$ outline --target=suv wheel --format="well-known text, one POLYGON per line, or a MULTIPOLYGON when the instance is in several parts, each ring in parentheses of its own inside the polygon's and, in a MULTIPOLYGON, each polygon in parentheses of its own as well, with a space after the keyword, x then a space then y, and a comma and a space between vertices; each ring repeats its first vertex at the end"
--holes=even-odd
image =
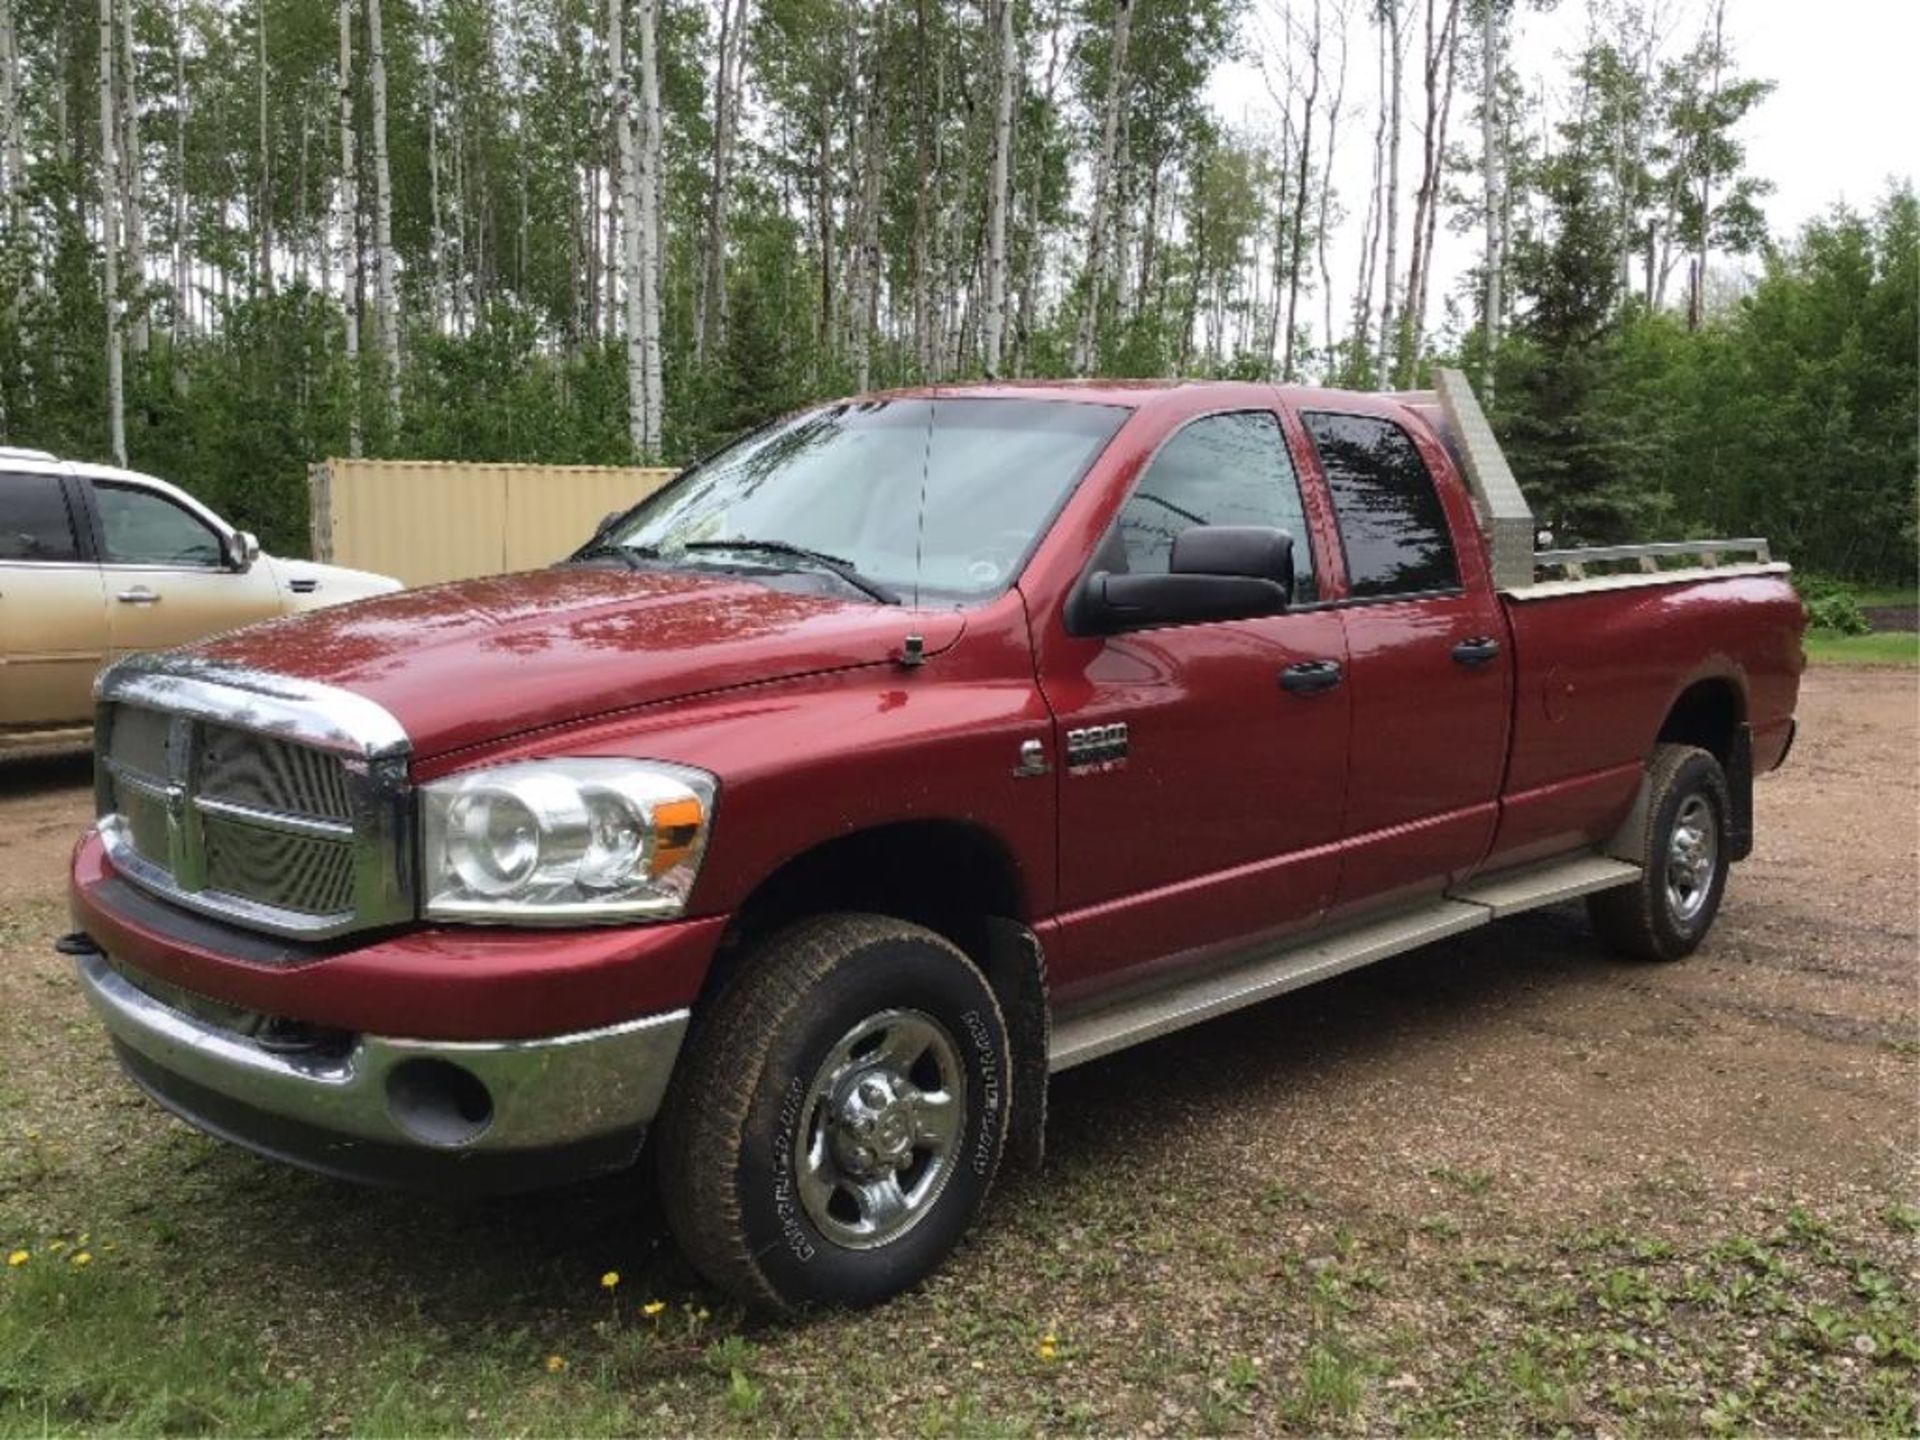
POLYGON ((714 997, 680 1062, 661 1130, 660 1183, 669 1221, 684 1251, 707 1279, 751 1304, 777 1309, 877 1303, 913 1285, 937 1267, 964 1233, 992 1185, 1005 1138, 1011 1068, 1007 1031, 993 991, 966 954, 930 930, 879 916, 842 914, 807 921, 770 939, 714 997))
POLYGON ((1669 962, 1687 956, 1701 943, 1716 917, 1728 877, 1731 851, 1729 831, 1730 795, 1722 767, 1710 752, 1694 747, 1670 744, 1658 747, 1649 771, 1649 820, 1640 857, 1642 875, 1635 883, 1589 896, 1588 909, 1595 930, 1609 947, 1634 958, 1669 962))

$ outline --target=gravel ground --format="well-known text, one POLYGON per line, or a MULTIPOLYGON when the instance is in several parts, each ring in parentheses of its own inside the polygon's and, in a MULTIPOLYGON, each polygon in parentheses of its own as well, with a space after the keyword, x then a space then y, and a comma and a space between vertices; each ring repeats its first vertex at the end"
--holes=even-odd
MULTIPOLYGON (((311 1388, 292 1424, 328 1428, 742 1428, 763 1431, 1482 1431, 1911 1433, 1916 1426, 1914 1288, 1920 1061, 1920 696, 1913 673, 1813 670, 1803 687, 1800 740, 1786 769, 1756 787, 1758 838, 1705 949, 1680 966, 1629 966, 1601 953, 1576 905, 1516 919, 1069 1073, 1054 1084, 1049 1165, 1006 1182, 979 1234, 932 1285, 876 1314, 771 1330, 744 1327, 699 1291, 625 1192, 457 1211, 359 1192, 267 1165, 187 1132, 124 1090, 48 942, 61 928, 65 851, 89 813, 85 760, 59 757, 0 765, 0 1248, 115 1233, 128 1283, 184 1285, 205 1323, 311 1388), (624 1272, 622 1295, 668 1297, 665 1319, 639 1321, 594 1288, 603 1268, 624 1272), (409 1385, 447 1400, 442 1409, 392 1410, 409 1385)), ((53 1403, 8 1378, 5 1283, 0 1283, 0 1406, 53 1403)), ((189 1429, 270 1424, 257 1413, 213 1409, 189 1429)), ((76 1399, 81 1429, 115 1416, 76 1399)))

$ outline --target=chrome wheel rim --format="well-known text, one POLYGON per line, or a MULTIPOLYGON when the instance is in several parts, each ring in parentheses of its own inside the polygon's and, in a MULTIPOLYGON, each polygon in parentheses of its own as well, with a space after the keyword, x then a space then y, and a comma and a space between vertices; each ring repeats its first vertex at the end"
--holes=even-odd
POLYGON ((894 1241, 926 1217, 958 1165, 966 1102, 966 1077, 955 1040, 940 1022, 918 1010, 896 1009, 875 1013, 852 1028, 832 1047, 815 1074, 805 1100, 803 1141, 794 1154, 798 1194, 809 1218, 826 1239, 849 1249, 872 1249, 894 1241))
POLYGON ((1670 913, 1677 922, 1690 923, 1705 909, 1717 869, 1718 835, 1714 811, 1705 797, 1696 794, 1688 797, 1681 805, 1670 835, 1665 870, 1665 891, 1670 913))

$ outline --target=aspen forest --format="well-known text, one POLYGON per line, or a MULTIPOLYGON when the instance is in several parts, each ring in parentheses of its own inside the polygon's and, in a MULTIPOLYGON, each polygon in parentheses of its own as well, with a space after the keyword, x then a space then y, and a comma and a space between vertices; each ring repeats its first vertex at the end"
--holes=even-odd
POLYGON ((1580 48, 1551 73, 1520 73, 1510 41, 1536 0, 329 0, 0 0, 0 442, 129 464, 187 485, 279 551, 305 550, 307 464, 329 455, 681 464, 767 418, 823 396, 984 376, 1198 376, 1394 389, 1421 386, 1436 359, 1473 374, 1537 510, 1564 543, 1764 533, 1795 563, 1835 576, 1913 577, 1919 211, 1909 182, 1787 234, 1770 233, 1741 128, 1772 91, 1726 37, 1726 0, 1590 0, 1580 48), (1259 77, 1259 103, 1230 114, 1208 97, 1211 77, 1230 62, 1259 77))

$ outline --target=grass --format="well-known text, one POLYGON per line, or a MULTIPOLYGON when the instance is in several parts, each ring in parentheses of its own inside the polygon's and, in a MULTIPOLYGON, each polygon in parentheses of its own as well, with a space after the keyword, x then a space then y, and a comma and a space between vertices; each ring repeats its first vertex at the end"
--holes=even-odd
MULTIPOLYGON (((751 1324, 695 1285, 626 1193, 606 1191, 469 1211, 362 1193, 270 1166, 181 1130, 114 1088, 78 1044, 68 1070, 102 1086, 113 1146, 96 1166, 101 1127, 25 1105, 0 1112, 9 1142, 0 1153, 0 1251, 27 1255, 0 1270, 0 1435, 880 1432, 1007 1435, 1132 1430, 1475 1434, 1512 1431, 1913 1433, 1919 1353, 1911 1266, 1902 1260, 1920 1212, 1896 1201, 1856 1218, 1778 1205, 1746 1229, 1530 1226, 1499 1216, 1478 1234, 1356 1205, 1235 1203, 1159 1173, 1079 1169, 1014 1181, 979 1241, 929 1287, 877 1313, 778 1327, 751 1324), (1116 1250, 1132 1257, 1120 1288, 1095 1260, 1116 1250), (87 1231, 45 1224, 52 1214, 87 1217, 87 1231)), ((1483 1201, 1496 1193, 1462 1170, 1435 1182, 1483 1201)))
POLYGON ((1920 633, 1891 631, 1848 636, 1834 631, 1808 630, 1804 640, 1804 648, 1810 663, 1821 665, 1888 667, 1913 667, 1920 664, 1920 633))
MULTIPOLYGON (((880 1311, 771 1327, 740 1315, 690 1275, 634 1186, 620 1183, 510 1203, 458 1205, 357 1190, 256 1159, 169 1121, 119 1078, 72 987, 20 945, 0 949, 9 983, 0 1040, 0 1435, 864 1434, 966 1436, 1144 1433, 1272 1434, 1773 1433, 1914 1434, 1920 1359, 1912 1249, 1920 1222, 1913 1195, 1873 1187, 1797 1205, 1758 1194, 1731 1204, 1673 1181, 1623 1181, 1582 1214, 1521 1203, 1511 1171, 1486 1167, 1473 1149, 1406 1160, 1409 1183, 1396 1200, 1346 1176, 1350 1153, 1317 1163, 1309 1146, 1234 1170, 1190 1143, 1196 1110, 1091 1099, 1085 1079, 1055 1095, 1055 1154, 1044 1174, 1009 1176, 978 1233, 932 1283, 880 1311)), ((59 905, 36 900, 11 911, 20 932, 54 934, 59 905)))

